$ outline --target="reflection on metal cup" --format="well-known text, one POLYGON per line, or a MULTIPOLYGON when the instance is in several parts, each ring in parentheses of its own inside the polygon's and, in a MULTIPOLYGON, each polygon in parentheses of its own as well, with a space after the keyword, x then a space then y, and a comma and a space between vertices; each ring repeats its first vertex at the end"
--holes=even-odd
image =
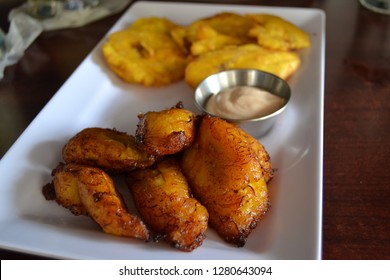
POLYGON ((59 5, 59 1, 53 0, 28 0, 27 2, 27 6, 29 14, 33 16, 33 17, 40 18, 40 19, 54 17, 57 13, 59 5))
POLYGON ((359 0, 360 3, 366 8, 372 11, 379 13, 390 15, 390 0, 359 0))

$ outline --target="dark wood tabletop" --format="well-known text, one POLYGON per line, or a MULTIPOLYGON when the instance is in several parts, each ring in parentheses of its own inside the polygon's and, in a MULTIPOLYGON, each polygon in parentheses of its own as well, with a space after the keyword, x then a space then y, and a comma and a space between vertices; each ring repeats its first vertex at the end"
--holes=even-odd
MULTIPOLYGON (((318 8, 326 12, 326 52, 325 77, 323 203, 323 259, 390 259, 390 16, 374 13, 362 7, 357 0, 282 0, 226 1, 218 2, 273 6, 284 6, 318 8)), ((87 25, 83 27, 44 32, 33 42, 19 62, 6 68, 4 77, 0 82, 0 158, 4 155, 24 130, 72 73, 121 15, 120 13, 87 25)), ((6 18, 10 10, 25 1, 6 0, 0 2, 0 26, 6 33, 10 25, 6 18)), ((1 259, 39 259, 42 257, 0 250, 1 259)), ((195 2, 217 2, 219 1, 191 1, 195 2)))

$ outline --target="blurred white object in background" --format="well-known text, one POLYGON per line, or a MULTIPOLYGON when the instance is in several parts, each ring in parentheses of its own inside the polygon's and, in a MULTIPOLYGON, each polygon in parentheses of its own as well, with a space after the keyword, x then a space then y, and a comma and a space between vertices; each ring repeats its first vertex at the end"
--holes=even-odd
POLYGON ((2 29, 0 29, 0 62, 1 60, 4 55, 6 49, 5 40, 5 35, 2 29))
POLYGON ((359 0, 359 1, 363 6, 372 11, 379 13, 390 15, 390 0, 359 0))
MULTIPOLYGON (((129 5, 133 0, 64 0, 58 1, 52 1, 57 3, 55 16, 49 17, 35 17, 43 27, 44 31, 66 28, 71 28, 80 27, 113 14, 121 11, 129 5), (81 3, 76 5, 76 1, 81 3)), ((28 2, 10 11, 9 20, 12 21, 13 17, 17 15, 22 14, 29 17, 31 13, 29 10, 28 2)), ((27 0, 30 1, 44 1, 42 0, 27 0)), ((48 1, 52 0, 45 0, 48 1)))
POLYGON ((95 7, 99 5, 100 4, 100 0, 63 0, 63 7, 65 10, 69 10, 82 9, 86 7, 95 7))
POLYGON ((39 21, 31 17, 27 17, 20 14, 14 17, 11 21, 10 26, 8 33, 4 36, 1 51, 3 56, 0 60, 0 79, 3 78, 4 72, 6 66, 14 64, 23 56, 24 52, 28 47, 39 35, 43 30, 43 29, 39 21))
POLYGON ((61 3, 59 1, 55 0, 28 0, 27 3, 27 8, 30 15, 37 18, 47 18, 54 17, 57 13, 59 9, 59 7, 61 3))
POLYGON ((4 75, 4 69, 9 65, 15 64, 23 55, 28 46, 38 37, 41 32, 51 30, 55 30, 65 28, 74 28, 79 27, 103 18, 121 11, 130 4, 133 0, 82 0, 87 4, 81 9, 66 10, 64 6, 64 0, 59 1, 49 0, 27 0, 24 4, 11 10, 8 16, 10 23, 10 27, 6 35, 0 29, 0 80, 4 75), (43 4, 38 7, 33 6, 36 10, 31 10, 30 4, 43 4), (38 14, 32 16, 33 11, 38 14))

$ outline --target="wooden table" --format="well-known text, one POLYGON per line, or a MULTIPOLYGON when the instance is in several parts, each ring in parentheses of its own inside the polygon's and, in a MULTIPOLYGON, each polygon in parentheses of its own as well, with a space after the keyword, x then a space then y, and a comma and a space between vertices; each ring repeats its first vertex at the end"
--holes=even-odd
MULTIPOLYGON (((327 18, 326 29, 325 109, 324 122, 324 173, 323 184, 324 188, 323 219, 323 259, 390 259, 390 75, 390 16, 376 14, 360 6, 357 0, 295 0, 259 0, 257 1, 220 1, 218 2, 279 6, 287 6, 317 8, 324 10, 327 18)), ((0 82, 0 158, 4 155, 13 143, 102 37, 121 15, 117 14, 83 27, 42 33, 27 50, 21 60, 15 65, 8 67, 5 72, 5 76, 0 82)), ((1 29, 8 31, 7 13, 24 1, 1 1, 0 8, 1 29)), ((0 250, 1 259, 36 259, 41 257, 0 250)))

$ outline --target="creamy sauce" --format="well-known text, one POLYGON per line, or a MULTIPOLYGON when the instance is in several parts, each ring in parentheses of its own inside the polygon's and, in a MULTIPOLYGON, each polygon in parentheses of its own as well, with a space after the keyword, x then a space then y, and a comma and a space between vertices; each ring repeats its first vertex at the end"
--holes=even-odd
POLYGON ((238 86, 240 87, 229 88, 211 96, 207 102, 206 109, 209 113, 223 118, 232 119, 249 119, 262 117, 272 113, 282 107, 284 103, 284 99, 259 88, 247 86, 238 86))

